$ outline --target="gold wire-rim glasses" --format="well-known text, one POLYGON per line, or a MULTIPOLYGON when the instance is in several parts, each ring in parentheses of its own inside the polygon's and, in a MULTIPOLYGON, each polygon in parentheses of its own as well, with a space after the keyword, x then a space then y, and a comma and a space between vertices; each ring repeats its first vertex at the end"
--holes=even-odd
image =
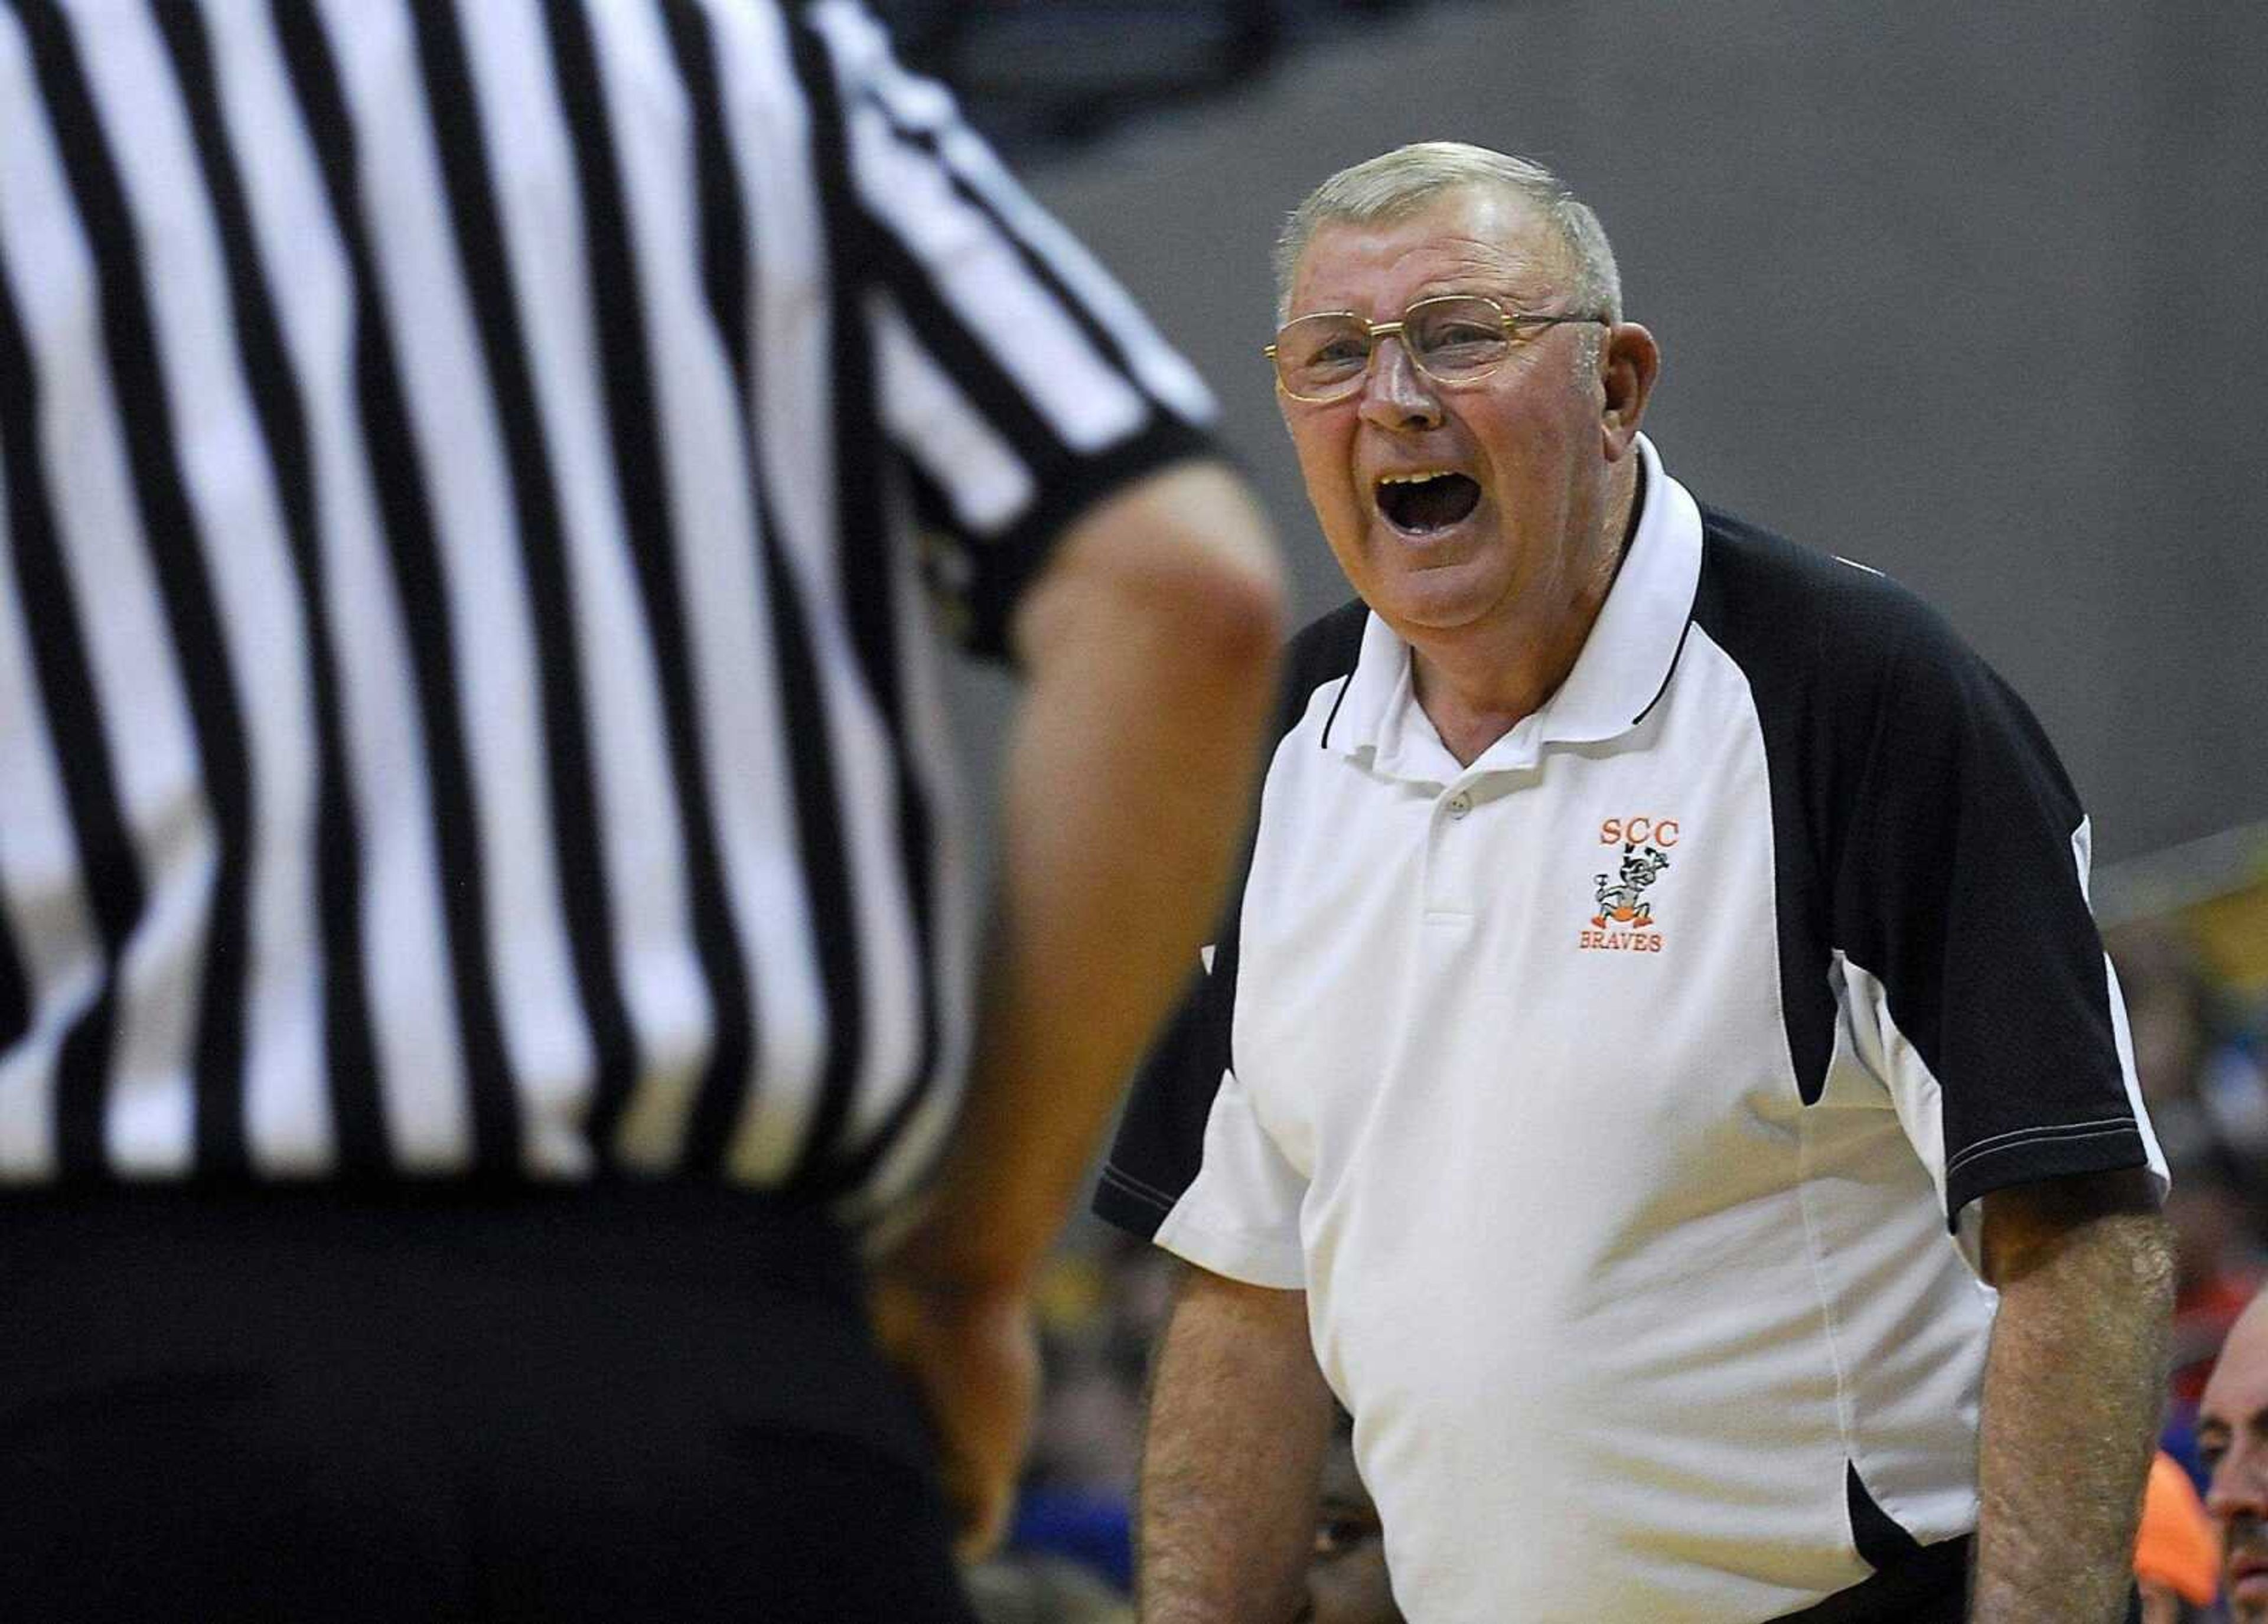
POLYGON ((1433 382, 1450 388, 1476 383, 1494 373, 1514 351, 1519 327, 1572 324, 1612 325, 1606 316, 1592 313, 1540 313, 1508 311, 1489 297, 1475 294, 1442 294, 1415 300, 1395 320, 1374 322, 1349 311, 1312 312, 1286 322, 1262 351, 1274 366, 1278 388, 1289 398, 1310 404, 1332 403, 1350 397, 1360 390, 1382 338, 1400 337, 1414 368, 1433 382), (1349 337, 1360 336, 1360 361, 1320 384, 1299 378, 1297 370, 1309 364, 1286 356, 1286 339, 1299 328, 1320 333, 1331 330, 1309 325, 1332 323, 1349 337), (1492 338, 1478 342, 1469 360, 1443 362, 1448 342, 1412 342, 1410 330, 1414 325, 1421 335, 1436 323, 1454 331, 1460 310, 1472 319, 1463 325, 1480 330, 1493 329, 1492 338))

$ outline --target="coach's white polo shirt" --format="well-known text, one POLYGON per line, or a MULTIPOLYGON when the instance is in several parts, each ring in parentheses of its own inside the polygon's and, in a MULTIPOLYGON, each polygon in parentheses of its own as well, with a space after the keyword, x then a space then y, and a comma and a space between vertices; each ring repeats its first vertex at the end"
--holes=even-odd
POLYGON ((1189 1006, 1148 1069, 1103 1177, 1098 1209, 1199 1266, 1252 1283, 1306 1290, 1320 1367, 1355 1416, 1358 1462, 1381 1507, 1395 1592, 1410 1620, 1745 1624, 1800 1611, 1906 1553, 1972 1527, 1978 1385, 1994 1299, 1963 1258, 1958 1220, 1984 1190, 2050 1175, 2161 1163, 2133 1087, 2117 996, 2083 899, 2087 831, 2076 802, 2029 712, 1925 607, 1872 572, 1811 555, 1699 508, 1643 441, 1646 495, 1624 567, 1571 676, 1550 702, 1461 768, 1413 697, 1407 646, 1356 605, 1303 633, 1241 900, 1189 1006))

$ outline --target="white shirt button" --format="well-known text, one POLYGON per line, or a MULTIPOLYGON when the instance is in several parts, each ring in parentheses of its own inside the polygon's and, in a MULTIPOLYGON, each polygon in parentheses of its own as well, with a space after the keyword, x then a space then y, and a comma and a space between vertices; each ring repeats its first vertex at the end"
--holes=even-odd
POLYGON ((1454 819, 1462 819, 1471 811, 1473 803, 1469 792, 1461 791, 1447 801, 1446 809, 1449 817, 1454 819))

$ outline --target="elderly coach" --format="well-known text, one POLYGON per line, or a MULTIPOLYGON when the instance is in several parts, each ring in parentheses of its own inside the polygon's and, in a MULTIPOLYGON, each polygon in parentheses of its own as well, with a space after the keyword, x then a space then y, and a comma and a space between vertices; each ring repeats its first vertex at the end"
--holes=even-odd
POLYGON ((1694 501, 1638 430, 1660 364, 1654 337, 1622 317, 1614 262, 1594 217, 1542 168, 1473 147, 1429 143, 1336 175, 1295 213, 1279 254, 1278 398, 1323 534, 1359 598, 1299 636, 1246 878, 1183 1014, 1146 1070, 1103 1177, 1099 1209, 1194 1264, 1160 1352, 1140 1517, 1144 1617, 1152 1624, 1292 1616, 1334 1393, 1351 1409, 1400 1606, 1414 1621, 2116 1620, 2132 1604, 2128 1563, 2158 1403, 2169 1286, 2159 1153, 2136 1096, 2117 994, 2086 903, 2089 827, 2039 727, 2017 697, 1925 606, 1874 572, 1797 547, 1694 501))

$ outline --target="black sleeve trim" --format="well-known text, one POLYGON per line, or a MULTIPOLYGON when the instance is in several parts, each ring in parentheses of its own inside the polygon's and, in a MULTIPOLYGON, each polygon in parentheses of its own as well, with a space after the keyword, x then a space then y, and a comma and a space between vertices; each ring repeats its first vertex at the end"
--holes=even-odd
POLYGON ((1180 420, 1159 415, 1142 431, 1095 457, 1051 469, 1032 506, 1000 535, 965 542, 973 557, 981 553, 985 565, 976 576, 965 604, 968 618, 961 637, 964 649, 979 658, 1004 661, 1009 659, 1008 630, 1013 610, 1033 579, 1042 571, 1066 533, 1091 509, 1138 481, 1176 462, 1197 459, 1226 461, 1223 452, 1205 433, 1180 420))
POLYGON ((1998 1136, 1995 1142, 1969 1147, 1948 1162, 1946 1198, 1949 1229, 1957 1228, 1958 1215, 1971 1202, 1998 1189, 2056 1178, 2132 1169, 2147 1165, 2146 1150, 2138 1125, 2130 1118, 2043 1128, 1998 1136))
POLYGON ((1148 1187, 1113 1165, 1106 1162, 1101 1170, 1094 1201, 1094 1211, 1107 1221, 1145 1239, 1154 1239, 1157 1230, 1174 1204, 1174 1200, 1148 1187))

